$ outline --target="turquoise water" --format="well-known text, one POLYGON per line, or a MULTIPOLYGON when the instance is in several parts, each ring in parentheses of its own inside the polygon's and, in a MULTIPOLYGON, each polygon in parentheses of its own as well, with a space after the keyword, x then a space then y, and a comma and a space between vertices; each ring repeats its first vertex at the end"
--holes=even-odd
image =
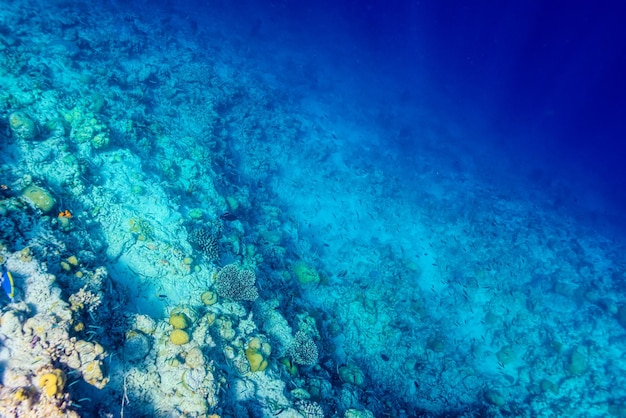
MULTIPOLYGON (((555 139, 553 108, 544 107, 537 125, 524 125, 529 113, 521 99, 507 119, 494 111, 493 95, 471 87, 476 74, 466 73, 467 85, 456 81, 433 69, 435 48, 420 37, 431 32, 411 22, 412 8, 369 22, 351 8, 300 8, 283 2, 267 7, 251 2, 198 5, 147 4, 14 1, 0 3, 1 255, 4 271, 12 274, 15 290, 13 300, 3 294, 0 327, 0 416, 228 417, 625 416, 624 391, 624 241, 619 176, 611 172, 617 151, 605 163, 569 158, 589 151, 555 139)), ((12 292, 6 275, 2 287, 12 292)))

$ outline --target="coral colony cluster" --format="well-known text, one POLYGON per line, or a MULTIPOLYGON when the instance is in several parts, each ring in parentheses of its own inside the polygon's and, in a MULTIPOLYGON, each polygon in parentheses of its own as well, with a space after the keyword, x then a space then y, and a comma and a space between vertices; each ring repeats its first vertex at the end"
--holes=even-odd
MULTIPOLYGON (((624 279, 623 252, 601 238, 591 237, 524 198, 500 199, 492 186, 485 187, 469 173, 458 174, 443 156, 462 150, 440 149, 436 139, 423 151, 434 150, 437 175, 417 173, 408 192, 374 165, 362 139, 376 131, 356 111, 348 129, 291 96, 292 86, 281 77, 304 65, 275 61, 280 77, 261 72, 255 48, 241 47, 252 40, 219 23, 201 30, 174 13, 164 20, 145 7, 140 15, 120 6, 108 11, 94 3, 73 0, 48 3, 24 0, 0 3, 0 255, 3 291, 0 297, 0 417, 330 417, 363 418, 378 416, 574 416, 576 410, 597 411, 586 416, 626 416, 624 357, 626 313, 622 300, 607 290, 624 279), (353 140, 341 145, 337 131, 355 131, 353 140)), ((329 108, 353 109, 339 98, 329 108)))

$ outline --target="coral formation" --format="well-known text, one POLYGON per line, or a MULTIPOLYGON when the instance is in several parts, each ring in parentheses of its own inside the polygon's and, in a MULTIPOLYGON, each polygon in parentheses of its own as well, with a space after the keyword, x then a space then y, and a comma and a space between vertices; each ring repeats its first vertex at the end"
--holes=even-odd
POLYGON ((183 345, 188 343, 190 339, 189 334, 185 331, 181 329, 174 329, 170 334, 170 342, 175 345, 183 345))
POLYGON ((198 248, 206 258, 209 261, 214 261, 219 259, 219 231, 214 231, 211 229, 203 227, 204 228, 197 228, 192 230, 189 235, 189 242, 198 248))
POLYGON ((300 400, 295 403, 295 407, 302 416, 306 418, 324 418, 324 413, 322 407, 316 402, 309 401, 305 400, 300 400))
POLYGON ((217 292, 221 297, 232 300, 239 301, 245 300, 250 301, 255 301, 258 297, 258 292, 255 286, 256 276, 253 270, 241 269, 235 264, 228 264, 222 268, 216 277, 215 282, 215 287, 217 292))
POLYGON ((289 352, 295 363, 308 366, 316 364, 318 360, 318 349, 315 343, 310 336, 302 331, 298 331, 295 335, 292 345, 289 352))
POLYGON ((271 353, 271 348, 269 344, 263 341, 258 337, 253 337, 248 343, 247 347, 245 351, 245 356, 248 361, 251 372, 257 372, 264 371, 269 364, 267 358, 271 353))
POLYGON ((360 368, 353 364, 347 364, 339 367, 338 371, 340 379, 344 382, 352 384, 356 386, 360 386, 364 384, 365 376, 363 372, 360 368))
POLYGON ((186 317, 183 313, 172 313, 169 318, 169 324, 175 329, 184 329, 188 327, 188 321, 186 317))
POLYGON ((24 189, 21 193, 21 197, 34 207, 40 210, 44 213, 50 212, 56 203, 55 199, 52 196, 48 191, 38 186, 34 185, 30 185, 24 189))
POLYGON ((205 360, 201 350, 197 347, 193 347, 188 351, 186 352, 185 357, 185 365, 192 369, 195 368, 203 367, 205 363, 205 360))
POLYGON ((109 145, 109 130, 106 125, 102 122, 91 112, 79 106, 77 106, 65 113, 65 121, 71 125, 70 137, 79 144, 90 144, 95 149, 102 149, 109 145))
POLYGON ((213 305, 217 302, 218 298, 217 292, 211 291, 202 292, 201 299, 204 305, 209 306, 213 305))
POLYGON ((64 372, 59 369, 53 369, 55 370, 48 371, 39 376, 38 382, 39 386, 48 397, 52 397, 57 396, 63 393, 64 388, 66 379, 64 372))
POLYGON ((263 371, 267 368, 268 364, 267 360, 264 357, 259 351, 253 348, 248 347, 245 352, 245 356, 249 363, 251 372, 258 372, 263 371))
POLYGON ((9 126, 14 136, 19 139, 26 140, 32 140, 37 138, 40 132, 40 128, 36 121, 26 114, 26 113, 19 111, 9 114, 9 126))

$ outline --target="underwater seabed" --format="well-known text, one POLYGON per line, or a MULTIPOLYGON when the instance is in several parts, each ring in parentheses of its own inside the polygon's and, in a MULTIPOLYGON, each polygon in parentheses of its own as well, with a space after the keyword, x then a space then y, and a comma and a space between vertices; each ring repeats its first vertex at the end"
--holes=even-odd
POLYGON ((320 98, 294 74, 295 81, 285 76, 292 64, 241 47, 252 40, 231 32, 226 21, 216 20, 211 32, 193 33, 187 21, 174 15, 168 21, 126 10, 108 10, 65 1, 57 7, 26 1, 0 4, 1 87, 0 256, 16 287, 13 301, 3 295, 0 322, 0 416, 322 417, 425 416, 626 416, 624 365, 626 310, 618 285, 624 281, 623 244, 591 232, 541 204, 547 191, 523 185, 517 194, 486 184, 471 153, 441 139, 442 126, 425 127, 423 152, 414 157, 412 174, 399 172, 401 157, 376 142, 386 134, 370 115, 340 96, 320 98), (272 58, 278 75, 259 72, 272 58))

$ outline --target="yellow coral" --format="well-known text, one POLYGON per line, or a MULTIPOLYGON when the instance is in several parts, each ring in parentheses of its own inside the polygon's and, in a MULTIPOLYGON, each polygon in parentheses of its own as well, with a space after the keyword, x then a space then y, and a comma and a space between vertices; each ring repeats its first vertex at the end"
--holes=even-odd
POLYGON ((82 370, 84 380, 88 383, 100 389, 101 389, 109 382, 109 378, 104 376, 100 361, 94 360, 81 365, 81 372, 82 370))
POLYGON ((170 316, 169 321, 170 325, 171 325, 176 329, 183 329, 187 328, 188 324, 187 319, 184 314, 180 313, 172 313, 170 316))
POLYGON ((217 314, 211 312, 206 314, 206 321, 208 326, 210 326, 214 323, 217 318, 217 314))
POLYGON ((267 360, 263 356, 261 353, 256 350, 249 347, 245 350, 245 355, 250 365, 250 372, 258 372, 263 371, 267 368, 268 364, 267 360))
POLYGON ((28 399, 30 395, 27 388, 21 387, 20 386, 13 394, 13 399, 18 402, 22 402, 28 399))
POLYGON ((170 340, 172 344, 177 345, 183 345, 189 342, 189 334, 185 331, 181 329, 174 329, 170 334, 170 340))
POLYGON ((59 369, 55 369, 51 371, 46 373, 45 373, 39 377, 39 385, 43 390, 45 394, 49 397, 53 397, 57 395, 62 393, 65 383, 66 378, 64 373, 59 369))
POLYGON ((201 299, 203 303, 207 306, 213 305, 217 302, 218 296, 216 292, 212 291, 206 291, 201 295, 201 299))
POLYGON ((248 343, 248 348, 256 351, 260 351, 262 343, 259 337, 253 337, 248 343))

